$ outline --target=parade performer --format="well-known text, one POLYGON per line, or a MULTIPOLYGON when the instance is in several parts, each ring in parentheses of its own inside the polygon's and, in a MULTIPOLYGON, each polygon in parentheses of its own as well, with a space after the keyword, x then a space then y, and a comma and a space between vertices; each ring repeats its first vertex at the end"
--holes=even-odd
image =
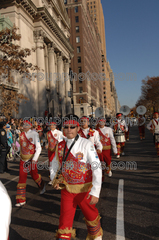
POLYGON ((80 207, 84 215, 88 231, 87 240, 101 240, 103 234, 102 229, 100 223, 100 217, 97 209, 95 206, 98 201, 101 188, 102 173, 100 161, 98 157, 97 153, 92 143, 86 139, 79 136, 78 132, 80 128, 79 125, 79 118, 75 115, 67 115, 64 120, 63 130, 66 137, 63 141, 59 143, 56 149, 56 154, 51 164, 50 170, 52 175, 50 176, 53 181, 53 185, 55 189, 61 189, 61 206, 59 222, 59 226, 58 230, 56 234, 56 239, 60 240, 65 239, 69 240, 73 237, 75 237, 75 230, 72 229, 73 221, 77 205, 80 207), (63 168, 58 172, 59 166, 63 168))
POLYGON ((132 127, 132 123, 131 119, 127 116, 125 117, 125 121, 127 125, 128 131, 125 131, 125 140, 128 141, 129 141, 130 127, 132 127))
POLYGON ((12 206, 11 201, 6 189, 0 180, 0 239, 3 240, 9 240, 9 228, 11 221, 11 216, 12 206))
POLYGON ((151 120, 147 126, 147 129, 151 131, 153 134, 154 138, 155 146, 157 150, 157 155, 159 158, 159 116, 158 112, 155 112, 153 115, 153 119, 151 120))
POLYGON ((144 117, 141 115, 139 115, 138 122, 138 126, 139 130, 140 140, 146 139, 145 138, 145 121, 146 123, 145 117, 144 117))
POLYGON ((98 131, 93 129, 88 126, 89 124, 89 118, 85 116, 84 116, 80 118, 80 129, 78 133, 81 137, 85 138, 91 141, 95 147, 97 151, 98 155, 101 161, 102 157, 102 151, 103 147, 101 141, 100 143, 100 139, 98 131))
POLYGON ((36 183, 38 186, 40 190, 40 194, 43 194, 45 191, 45 184, 43 180, 42 179, 40 174, 38 174, 37 165, 37 161, 39 156, 41 152, 41 147, 39 138, 38 133, 32 130, 31 129, 32 124, 28 121, 27 120, 23 122, 23 130, 24 130, 20 135, 20 158, 21 156, 20 162, 19 177, 19 181, 17 186, 16 205, 17 207, 21 207, 22 205, 26 204, 26 183, 28 171, 29 171, 33 179, 36 183))
POLYGON ((116 116, 116 121, 111 124, 111 128, 113 128, 115 139, 117 146, 118 153, 117 154, 117 158, 120 158, 120 155, 125 155, 124 151, 125 141, 125 132, 128 131, 127 125, 125 121, 125 120, 122 119, 122 115, 121 113, 117 113, 116 116))
MULTIPOLYGON (((51 122, 49 123, 50 127, 50 131, 48 131, 46 135, 47 135, 47 140, 46 149, 48 149, 48 152, 49 164, 51 163, 55 155, 55 153, 56 145, 63 140, 63 136, 62 132, 56 129, 56 122, 51 122)), ((47 184, 51 185, 52 182, 51 181, 47 184)))
POLYGON ((106 172, 110 178, 112 176, 111 165, 111 146, 112 146, 114 154, 117 155, 117 148, 116 143, 114 138, 112 129, 109 127, 105 127, 106 119, 102 118, 100 118, 98 122, 98 126, 97 131, 99 132, 100 140, 102 144, 103 147, 102 152, 103 159, 106 163, 106 172))

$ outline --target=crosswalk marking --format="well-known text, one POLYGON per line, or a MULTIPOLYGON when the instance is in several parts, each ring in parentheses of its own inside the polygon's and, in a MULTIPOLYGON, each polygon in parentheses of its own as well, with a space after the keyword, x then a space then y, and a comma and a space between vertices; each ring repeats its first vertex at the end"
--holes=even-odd
POLYGON ((125 240, 125 236, 124 223, 124 180, 122 179, 119 180, 118 193, 117 206, 117 210, 116 227, 116 240, 125 240))

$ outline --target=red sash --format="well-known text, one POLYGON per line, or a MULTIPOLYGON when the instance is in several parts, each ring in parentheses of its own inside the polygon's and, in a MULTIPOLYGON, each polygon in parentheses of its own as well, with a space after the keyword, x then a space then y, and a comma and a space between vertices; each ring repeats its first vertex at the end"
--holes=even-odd
MULTIPOLYGON (((80 136, 87 139, 87 135, 86 137, 85 134, 83 132, 81 128, 80 129, 78 133, 80 136)), ((94 132, 96 131, 93 131, 90 127, 88 134, 86 134, 90 136, 90 137, 94 136, 94 132)))
MULTIPOLYGON (((83 159, 83 153, 78 152, 75 158, 71 152, 70 152, 66 161, 63 166, 62 170, 62 174, 67 184, 72 185, 78 185, 92 183, 92 172, 91 167, 89 163, 86 164, 86 163, 79 161, 83 159)), ((60 164, 62 164, 63 153, 64 151, 65 141, 63 141, 58 144, 58 156, 60 164)), ((68 152, 68 148, 66 146, 65 157, 67 153, 68 152)), ((90 185, 89 186, 90 188, 90 185)))
POLYGON ((52 134, 52 133, 50 130, 47 134, 48 144, 48 149, 52 152, 54 152, 56 148, 56 146, 58 142, 58 140, 56 140, 52 134))
POLYGON ((22 160, 25 161, 26 161, 32 158, 35 153, 35 145, 30 142, 27 138, 25 134, 25 132, 22 132, 20 135, 20 155, 22 160))
POLYGON ((116 132, 118 128, 118 124, 119 124, 120 129, 123 131, 125 130, 125 128, 122 124, 118 123, 116 125, 115 123, 114 128, 116 132))
POLYGON ((108 134, 104 135, 99 128, 98 131, 100 136, 100 140, 103 146, 103 150, 106 150, 111 149, 111 142, 109 137, 108 139, 108 134))

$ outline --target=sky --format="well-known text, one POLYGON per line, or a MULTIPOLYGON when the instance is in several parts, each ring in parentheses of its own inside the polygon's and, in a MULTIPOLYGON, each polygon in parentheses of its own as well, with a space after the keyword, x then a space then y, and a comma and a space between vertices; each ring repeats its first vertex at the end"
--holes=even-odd
POLYGON ((142 80, 148 76, 150 77, 159 76, 159 0, 101 0, 105 21, 105 25, 107 60, 109 62, 115 77, 115 85, 120 105, 126 105, 132 108, 141 95, 141 90, 142 80))

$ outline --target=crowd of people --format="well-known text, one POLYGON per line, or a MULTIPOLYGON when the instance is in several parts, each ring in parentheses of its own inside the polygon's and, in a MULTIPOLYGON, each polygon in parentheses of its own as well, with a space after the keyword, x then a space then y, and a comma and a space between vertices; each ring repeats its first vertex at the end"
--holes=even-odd
MULTIPOLYGON (((87 240, 101 240, 103 233, 100 223, 100 215, 95 205, 98 202, 101 189, 102 182, 105 176, 112 177, 111 162, 112 150, 118 159, 124 155, 124 148, 126 140, 129 140, 129 134, 130 124, 125 121, 121 113, 117 113, 116 118, 108 128, 105 118, 99 118, 94 127, 91 127, 90 119, 86 116, 82 116, 79 120, 78 116, 72 114, 66 115, 58 127, 56 118, 45 124, 39 123, 31 119, 27 120, 19 119, 11 119, 10 122, 1 122, 0 129, 1 158, 0 159, 0 173, 8 171, 6 159, 12 159, 15 151, 20 156, 19 179, 17 187, 16 202, 16 207, 21 207, 26 204, 26 183, 28 172, 30 172, 32 178, 36 183, 40 191, 40 194, 44 194, 46 185, 41 175, 38 173, 37 164, 42 148, 47 149, 50 169, 50 179, 48 184, 53 186, 56 190, 61 190, 61 209, 59 223, 59 227, 56 234, 56 239, 70 239, 75 236, 75 230, 72 229, 73 221, 77 205, 80 207, 84 215, 88 231, 87 240)), ((153 133, 158 156, 159 156, 159 122, 158 113, 154 113, 153 118, 146 127, 153 133)), ((141 115, 138 119, 139 134, 140 140, 145 139, 145 128, 146 126, 144 117, 141 115)))

